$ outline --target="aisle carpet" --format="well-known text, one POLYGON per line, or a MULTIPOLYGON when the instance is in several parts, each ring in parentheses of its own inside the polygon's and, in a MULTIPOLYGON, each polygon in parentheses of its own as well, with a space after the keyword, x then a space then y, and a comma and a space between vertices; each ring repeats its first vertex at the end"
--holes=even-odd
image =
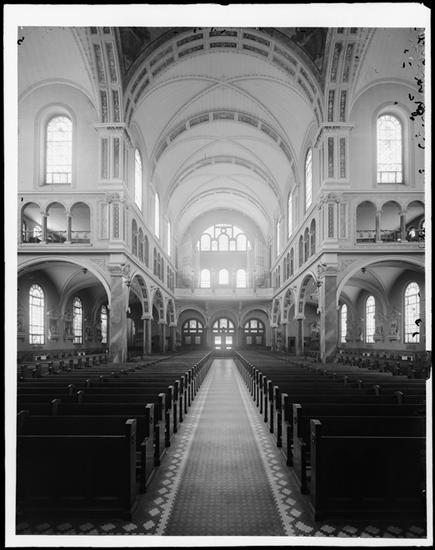
POLYGON ((276 445, 245 386, 233 360, 229 359, 215 359, 206 378, 147 491, 141 498, 132 521, 123 521, 115 517, 98 522, 85 518, 72 521, 56 522, 46 519, 21 521, 17 526, 17 534, 64 535, 227 536, 277 536, 391 538, 406 538, 421 539, 425 537, 425 526, 405 521, 399 525, 378 521, 314 522, 308 508, 306 498, 300 493, 281 452, 276 445))

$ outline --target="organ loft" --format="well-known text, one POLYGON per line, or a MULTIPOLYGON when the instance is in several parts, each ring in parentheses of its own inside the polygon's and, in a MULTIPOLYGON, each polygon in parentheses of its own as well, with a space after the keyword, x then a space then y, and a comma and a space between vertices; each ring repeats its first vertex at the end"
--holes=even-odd
POLYGON ((425 189, 425 27, 415 25, 391 27, 307 26, 143 26, 140 17, 133 26, 20 26, 17 31, 17 192, 10 204, 18 220, 10 239, 17 239, 16 348, 17 371, 14 413, 16 450, 13 522, 14 534, 46 537, 123 535, 147 545, 156 536, 269 536, 284 537, 363 537, 404 538, 426 544, 430 539, 427 522, 426 403, 431 373, 428 248, 425 225, 429 191, 425 189))

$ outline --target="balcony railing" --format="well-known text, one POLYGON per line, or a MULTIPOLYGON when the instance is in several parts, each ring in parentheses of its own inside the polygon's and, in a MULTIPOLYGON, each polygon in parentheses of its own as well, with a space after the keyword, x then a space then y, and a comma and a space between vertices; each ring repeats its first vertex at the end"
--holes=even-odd
MULTIPOLYGON (((58 244, 67 242, 68 232, 66 231, 57 231, 47 230, 45 241, 41 232, 36 232, 33 230, 22 231, 22 243, 41 243, 41 242, 58 244)), ((90 243, 90 231, 71 231, 70 238, 70 242, 74 244, 85 243, 90 243)))
POLYGON ((379 233, 380 238, 377 242, 376 235, 376 230, 361 229, 356 231, 356 243, 364 243, 387 242, 401 242, 401 230, 380 230, 379 233))

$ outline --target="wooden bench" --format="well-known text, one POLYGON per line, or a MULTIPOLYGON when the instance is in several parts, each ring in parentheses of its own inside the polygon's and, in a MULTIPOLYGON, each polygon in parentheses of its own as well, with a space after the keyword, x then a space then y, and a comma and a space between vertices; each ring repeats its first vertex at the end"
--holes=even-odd
POLYGON ((293 449, 289 448, 288 450, 290 461, 294 468, 294 472, 300 484, 301 493, 308 493, 307 474, 307 467, 309 463, 309 452, 310 420, 315 419, 321 416, 359 416, 374 417, 381 416, 400 417, 407 416, 424 417, 424 413, 420 405, 391 405, 385 404, 385 405, 357 403, 353 404, 329 403, 310 403, 306 404, 293 404, 293 449))
MULTIPOLYGON (((322 435, 323 425, 321 421, 313 419, 311 423, 311 471, 310 498, 315 520, 322 520, 326 517, 341 516, 348 516, 369 519, 378 519, 381 515, 391 520, 406 517, 424 521, 426 504, 425 493, 425 437, 386 435, 322 435)), ((382 422, 377 417, 376 422, 382 422)))
POLYGON ((63 516, 97 514, 121 515, 124 519, 130 519, 136 505, 136 420, 130 419, 125 422, 124 433, 117 435, 17 435, 17 513, 49 513, 63 516))

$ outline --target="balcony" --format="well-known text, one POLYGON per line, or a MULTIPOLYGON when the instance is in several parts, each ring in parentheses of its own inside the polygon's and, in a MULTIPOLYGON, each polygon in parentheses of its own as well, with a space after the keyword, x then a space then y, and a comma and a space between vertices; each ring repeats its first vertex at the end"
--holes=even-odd
POLYGON ((185 299, 214 300, 246 300, 259 299, 270 300, 273 296, 273 288, 235 288, 228 287, 224 288, 175 288, 175 298, 181 300, 185 299))

